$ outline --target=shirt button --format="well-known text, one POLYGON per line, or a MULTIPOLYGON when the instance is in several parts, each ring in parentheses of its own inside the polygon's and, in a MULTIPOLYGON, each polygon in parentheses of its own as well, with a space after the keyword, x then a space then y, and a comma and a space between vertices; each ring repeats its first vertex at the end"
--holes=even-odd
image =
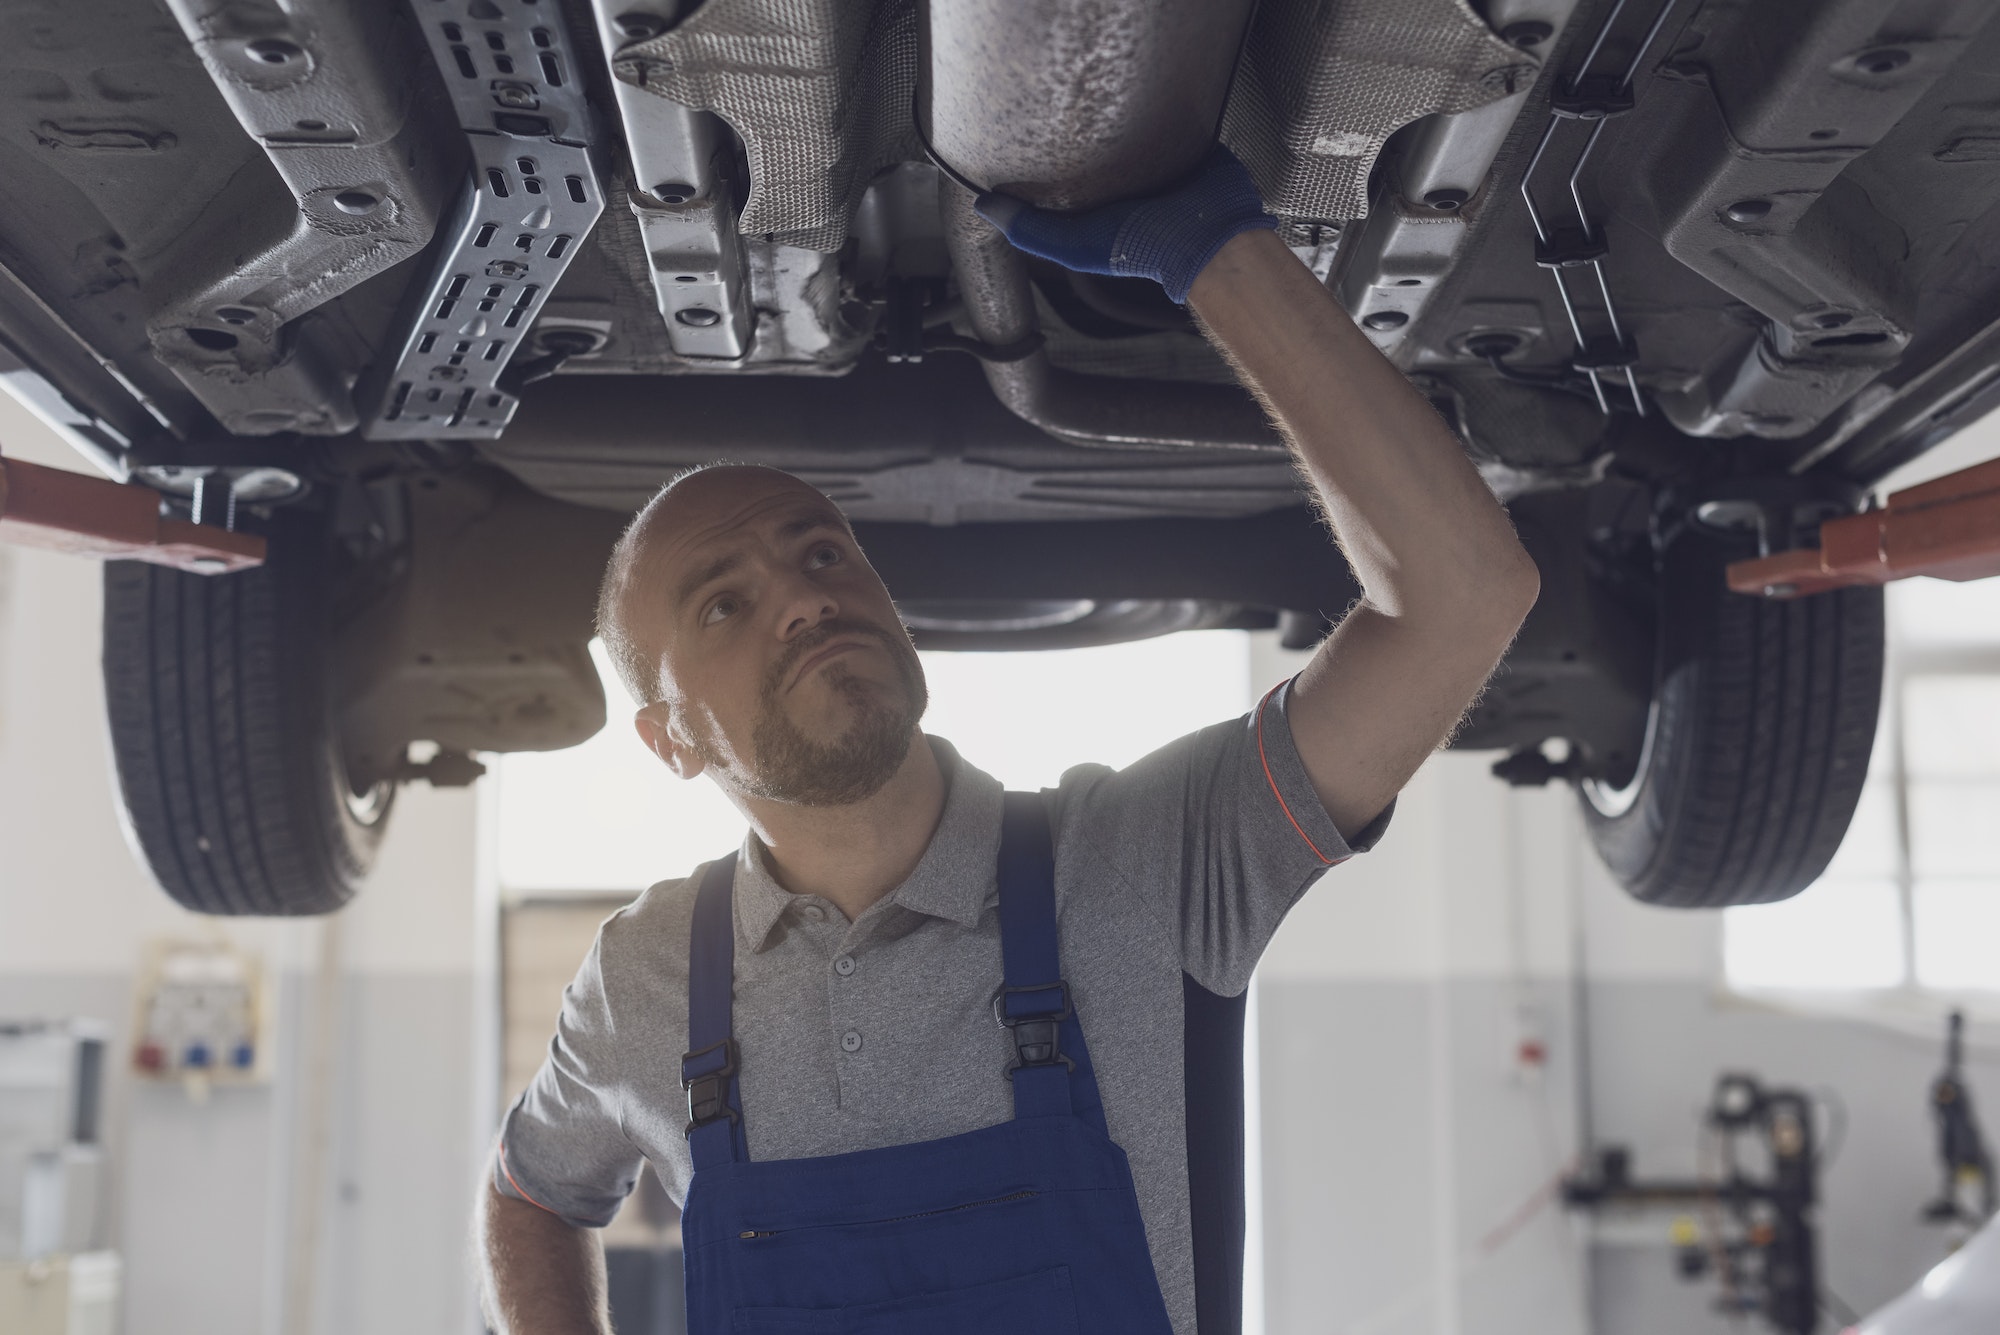
POLYGON ((801 915, 809 921, 820 922, 825 919, 825 910, 816 904, 807 904, 801 908, 801 915))
POLYGON ((850 1030, 843 1034, 840 1041, 843 1051, 850 1053, 858 1052, 862 1045, 862 1037, 858 1031, 850 1030))
POLYGON ((851 976, 856 970, 856 961, 850 956, 843 955, 835 960, 833 967, 838 974, 844 977, 851 976))

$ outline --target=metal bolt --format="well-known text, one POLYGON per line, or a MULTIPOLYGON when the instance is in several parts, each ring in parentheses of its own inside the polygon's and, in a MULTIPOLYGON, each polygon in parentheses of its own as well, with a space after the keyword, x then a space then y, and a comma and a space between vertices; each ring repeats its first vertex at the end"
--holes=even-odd
POLYGON ((1795 595, 1798 591, 1797 585, 1789 582, 1781 582, 1765 585, 1762 591, 1763 595, 1768 598, 1786 598, 1795 595))
POLYGON ((1853 318, 1850 314, 1845 312, 1834 311, 1822 313, 1814 317, 1813 322, 1816 327, 1823 329, 1834 329, 1847 325, 1853 318))
POLYGON ((712 309, 701 307, 689 307, 675 312, 675 319, 683 325, 699 328, 711 327, 722 321, 720 313, 712 309))
POLYGON ((272 65, 285 65, 301 58, 304 54, 301 48, 291 42, 278 39, 265 38, 252 41, 246 44, 245 51, 260 62, 272 65))
POLYGON ((1530 50, 1538 47, 1553 35, 1553 26, 1546 22, 1529 20, 1510 23, 1502 28, 1499 35, 1505 41, 1519 49, 1530 50))
POLYGON ((1379 310, 1364 316, 1361 322, 1367 329, 1378 331, 1386 331, 1399 328, 1408 323, 1410 317, 1406 312, 1395 310, 1379 310))
POLYGON ((1463 339, 1465 350, 1473 356, 1483 359, 1504 358, 1519 350, 1525 341, 1523 336, 1514 331, 1479 331, 1463 339))
POLYGON ((666 204, 675 205, 685 204, 694 198, 698 192, 695 186, 686 182, 671 181, 655 185, 652 190, 653 195, 666 204))
POLYGON ((1886 75, 1907 65, 1911 59, 1911 53, 1903 48, 1885 47, 1864 52, 1855 57, 1854 64, 1859 71, 1872 75, 1886 75))
POLYGON ((1771 212, 1772 204, 1769 199, 1753 198, 1738 201, 1725 208, 1725 215, 1729 220, 1739 223, 1750 223, 1766 217, 1771 212))
POLYGON ((256 318, 256 311, 240 306, 226 306, 216 309, 215 314, 217 318, 228 324, 241 326, 252 323, 256 318))
POLYGON ((648 40, 665 31, 668 26, 666 20, 658 15, 641 11, 631 11, 615 17, 612 25, 623 38, 634 42, 648 40))
POLYGON ((333 201, 335 207, 345 213, 352 215, 362 215, 373 211, 381 202, 378 196, 366 190, 352 189, 335 194, 333 201))
POLYGON ((287 470, 273 467, 257 467, 247 469, 234 475, 232 493, 234 499, 248 505, 286 499, 297 495, 305 485, 298 475, 287 470))
POLYGON ((1423 203, 1436 210, 1443 212, 1456 212, 1469 200, 1468 192, 1457 189, 1439 189, 1427 193, 1423 199, 1423 203))
POLYGON ((488 277, 508 279, 517 278, 527 273, 529 266, 523 261, 504 259, 487 264, 485 272, 488 277))
POLYGON ((1762 511, 1754 501, 1732 499, 1705 502, 1696 508, 1696 518, 1702 523, 1712 528, 1734 532, 1747 532, 1756 530, 1762 521, 1762 511))

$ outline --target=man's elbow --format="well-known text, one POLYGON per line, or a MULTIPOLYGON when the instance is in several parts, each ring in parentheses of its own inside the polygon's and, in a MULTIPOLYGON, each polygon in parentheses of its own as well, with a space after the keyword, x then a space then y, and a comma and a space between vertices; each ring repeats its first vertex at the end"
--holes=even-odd
POLYGON ((1511 618, 1510 640, 1513 630, 1518 630, 1537 602, 1541 587, 1540 568, 1517 541, 1495 577, 1495 601, 1503 619, 1511 618))
POLYGON ((1500 650, 1509 645, 1539 598, 1541 579, 1539 569, 1519 543, 1510 543, 1510 549, 1481 564, 1475 575, 1461 584, 1451 619, 1462 633, 1473 633, 1483 640, 1492 640, 1500 650))

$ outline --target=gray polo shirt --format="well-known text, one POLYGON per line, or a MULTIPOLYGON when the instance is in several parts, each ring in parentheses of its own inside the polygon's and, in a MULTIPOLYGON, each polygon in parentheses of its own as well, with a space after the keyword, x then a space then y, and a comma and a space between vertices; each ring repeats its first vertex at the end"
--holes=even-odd
MULTIPOLYGON (((1318 802, 1290 737, 1283 689, 1254 712, 1181 738, 1121 771, 1079 765, 1047 793, 1054 822, 1060 958, 1096 1069, 1110 1133, 1130 1159, 1155 1267, 1177 1332, 1194 1335, 1194 1306, 1182 1088, 1182 971, 1216 993, 1239 995, 1283 916, 1321 872, 1379 836, 1387 811, 1350 848, 1318 802)), ((905 882, 850 923, 830 901, 787 892, 772 879, 755 835, 747 836, 734 878, 735 1024, 748 1149, 753 1161, 816 1157, 958 1135, 1011 1117, 1010 1044, 990 1010, 1002 977, 996 879, 1003 787, 931 737, 950 789, 939 825, 919 865, 905 882)), ((691 914, 704 867, 685 879, 659 883, 605 922, 566 997, 547 1061, 503 1122, 495 1187, 587 1227, 607 1224, 649 1160, 675 1200, 684 1201, 691 1177, 681 1079, 691 914)))

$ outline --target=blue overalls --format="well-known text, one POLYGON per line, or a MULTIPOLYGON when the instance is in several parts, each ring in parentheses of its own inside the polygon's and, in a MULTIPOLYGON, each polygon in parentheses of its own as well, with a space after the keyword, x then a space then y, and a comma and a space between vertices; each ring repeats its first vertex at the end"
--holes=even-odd
POLYGON ((695 1171, 682 1218, 690 1335, 1069 1335, 1165 1335, 1172 1330, 1154 1271, 1126 1154, 1109 1138, 1087 1047, 1059 967, 1051 843, 1047 817, 1038 794, 1007 795, 998 877, 1004 982, 993 1008, 1014 1041, 1012 1120, 949 1138, 810 1159, 751 1163, 747 1152, 732 1026, 734 856, 712 867, 697 896, 691 942, 689 1050, 682 1067, 690 1102, 689 1143, 695 1171))

